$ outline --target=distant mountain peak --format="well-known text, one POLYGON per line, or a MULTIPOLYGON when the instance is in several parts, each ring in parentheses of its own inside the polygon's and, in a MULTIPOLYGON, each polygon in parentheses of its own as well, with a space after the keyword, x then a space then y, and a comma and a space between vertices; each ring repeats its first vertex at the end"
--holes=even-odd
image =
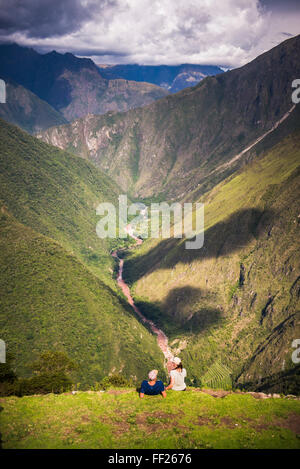
POLYGON ((104 78, 113 79, 124 78, 122 79, 151 83, 169 90, 171 93, 179 91, 185 88, 196 84, 205 77, 222 73, 222 69, 218 66, 208 65, 193 64, 168 65, 150 65, 128 64, 123 64, 102 66, 98 65, 101 74, 104 78), (196 78, 196 73, 199 76, 196 78))
POLYGON ((132 108, 149 104, 153 101, 166 95, 166 90, 150 84, 135 83, 123 81, 120 87, 120 81, 104 79, 100 70, 90 58, 80 58, 69 52, 63 54, 54 50, 45 54, 41 54, 31 49, 14 44, 8 45, 1 44, 0 49, 0 76, 5 79, 9 79, 29 90, 51 106, 69 120, 84 116, 89 113, 102 114, 108 111, 125 111, 132 108))

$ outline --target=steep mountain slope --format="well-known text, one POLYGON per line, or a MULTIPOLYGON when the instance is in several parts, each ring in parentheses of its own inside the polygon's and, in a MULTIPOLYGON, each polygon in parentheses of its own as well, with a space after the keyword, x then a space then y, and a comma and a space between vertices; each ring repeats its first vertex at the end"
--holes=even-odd
POLYGON ((140 83, 132 81, 121 80, 115 80, 105 81, 105 87, 99 79, 99 74, 94 70, 82 70, 77 73, 66 71, 60 76, 60 80, 66 81, 71 90, 69 102, 63 107, 59 109, 68 120, 71 121, 78 117, 85 116, 88 114, 103 114, 109 111, 126 111, 129 109, 141 106, 146 105, 157 99, 164 97, 168 94, 165 90, 154 85, 146 83, 140 83))
POLYGON ((6 82, 6 103, 0 105, 0 117, 10 123, 17 125, 23 129, 30 133, 36 133, 40 131, 45 130, 50 127, 67 123, 66 119, 46 102, 42 100, 37 96, 22 86, 11 82, 6 82))
POLYGON ((7 350, 15 355, 18 375, 26 375, 29 365, 43 351, 50 349, 64 349, 81 365, 78 375, 79 382, 91 385, 110 372, 123 370, 124 374, 142 378, 150 367, 156 366, 162 368, 164 358, 156 343, 156 339, 141 325, 120 295, 112 278, 113 261, 109 253, 110 245, 107 241, 98 239, 95 229, 98 218, 94 209, 102 201, 117 203, 118 192, 111 180, 87 162, 43 143, 19 129, 0 120, 0 166, 1 172, 0 191, 1 211, 0 215, 1 273, 0 277, 1 303, 0 309, 1 337, 7 343, 7 350))
POLYGON ((20 84, 30 90, 57 110, 68 120, 72 120, 90 113, 101 114, 110 110, 117 111, 124 111, 131 108, 147 104, 166 95, 167 91, 154 85, 141 83, 129 83, 124 80, 106 80, 100 75, 98 67, 89 59, 78 58, 69 53, 60 54, 55 51, 42 55, 31 49, 14 44, 0 45, 0 76, 4 79, 8 78, 20 84))
POLYGON ((111 202, 117 205, 118 199, 118 189, 109 178, 87 162, 46 144, 10 125, 0 119, 0 137, 1 141, 0 156, 0 198, 5 204, 10 212, 21 222, 46 236, 55 239, 69 251, 74 252, 79 259, 104 280, 113 283, 109 269, 113 267, 113 262, 108 254, 110 246, 106 240, 99 239, 96 234, 96 225, 99 219, 96 213, 96 208, 100 202, 111 202))
POLYGON ((79 262, 77 258, 51 239, 43 236, 16 221, 2 205, 0 216, 0 263, 1 267, 0 284, 0 319, 1 339, 6 342, 7 350, 15 356, 16 371, 18 376, 26 376, 30 372, 29 366, 43 350, 64 350, 79 366, 77 373, 77 381, 84 385, 92 385, 110 373, 122 371, 125 376, 143 378, 149 369, 156 365, 162 370, 163 358, 156 344, 156 340, 135 318, 124 302, 79 262))
MULTIPOLYGON (((172 339, 171 345, 182 358, 195 379, 203 377, 206 371, 217 362, 227 367, 240 384, 258 383, 264 378, 271 378, 281 372, 296 371, 292 358, 292 341, 300 336, 299 279, 299 218, 298 203, 300 191, 300 131, 298 130, 250 163, 239 173, 226 179, 200 199, 205 205, 205 235, 203 248, 198 250, 186 250, 184 240, 147 240, 125 263, 125 278, 132 283, 136 302, 145 315, 153 318, 172 339)), ((300 392, 299 381, 292 381, 283 389, 287 375, 278 380, 272 391, 300 392)))
POLYGON ((127 80, 131 80, 141 82, 148 82, 164 88, 173 93, 177 92, 187 87, 194 86, 204 78, 211 75, 215 75, 222 73, 222 69, 216 66, 189 64, 183 64, 174 66, 164 65, 153 66, 149 65, 128 64, 122 65, 120 64, 111 66, 107 65, 103 66, 99 65, 101 75, 105 78, 110 79, 122 78, 127 80))
POLYGON ((102 116, 88 116, 84 119, 77 120, 70 125, 53 128, 40 135, 47 142, 72 151, 89 159, 114 178, 124 190, 129 190, 134 196, 143 198, 156 196, 162 199, 182 198, 196 188, 203 192, 231 173, 243 163, 243 157, 234 160, 230 166, 216 171, 217 167, 225 164, 271 129, 293 109, 291 98, 293 80, 300 75, 299 51, 300 47, 300 35, 288 40, 241 68, 203 80, 196 87, 187 89, 144 107, 121 114, 110 114, 102 116))

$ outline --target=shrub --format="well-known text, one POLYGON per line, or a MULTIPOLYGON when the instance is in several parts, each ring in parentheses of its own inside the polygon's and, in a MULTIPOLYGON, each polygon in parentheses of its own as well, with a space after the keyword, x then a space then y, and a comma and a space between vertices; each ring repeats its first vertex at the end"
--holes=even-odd
POLYGON ((18 382, 18 381, 11 382, 7 381, 0 383, 0 397, 10 396, 15 395, 17 395, 18 387, 17 388, 18 382))
POLYGON ((103 379, 100 384, 101 388, 105 390, 106 389, 112 387, 132 387, 133 385, 132 379, 131 381, 127 379, 123 376, 119 374, 113 374, 113 375, 105 377, 103 379))
POLYGON ((36 394, 44 394, 53 393, 58 394, 70 390, 72 386, 72 381, 64 373, 60 372, 61 373, 45 374, 41 374, 28 379, 19 380, 16 392, 17 395, 20 396, 36 394))
POLYGON ((11 355, 7 355, 6 363, 0 363, 0 383, 8 382, 9 383, 13 383, 17 378, 17 377, 15 373, 12 368, 13 357, 11 355))
POLYGON ((42 353, 39 359, 34 362, 31 367, 34 373, 41 374, 45 374, 49 373, 52 374, 63 373, 67 373, 72 371, 77 368, 77 365, 72 361, 69 358, 65 353, 57 351, 47 351, 42 353))
POLYGON ((10 367, 9 363, 0 366, 0 396, 4 396, 15 395, 20 397, 25 395, 55 393, 60 393, 71 390, 73 383, 67 373, 76 368, 76 365, 64 353, 48 351, 43 353, 37 361, 33 363, 31 367, 35 375, 29 378, 18 379, 10 367))

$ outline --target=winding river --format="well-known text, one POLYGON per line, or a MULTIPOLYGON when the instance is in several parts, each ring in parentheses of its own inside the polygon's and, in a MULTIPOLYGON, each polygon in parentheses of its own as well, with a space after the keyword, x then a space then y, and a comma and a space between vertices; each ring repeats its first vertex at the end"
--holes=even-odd
MULTIPOLYGON (((165 357, 166 361, 166 366, 168 370, 172 369, 171 360, 174 357, 168 345, 168 339, 164 332, 155 325, 154 322, 146 318, 135 304, 130 292, 130 290, 128 286, 123 279, 123 274, 124 260, 118 257, 118 250, 113 251, 111 255, 118 260, 119 264, 119 269, 118 273, 117 282, 122 291, 126 297, 130 305, 136 313, 140 318, 142 322, 149 325, 153 333, 157 335, 157 339, 158 345, 162 351, 165 357)), ((142 240, 133 234, 132 229, 129 224, 126 228, 126 232, 136 241, 136 245, 142 244, 142 240)))

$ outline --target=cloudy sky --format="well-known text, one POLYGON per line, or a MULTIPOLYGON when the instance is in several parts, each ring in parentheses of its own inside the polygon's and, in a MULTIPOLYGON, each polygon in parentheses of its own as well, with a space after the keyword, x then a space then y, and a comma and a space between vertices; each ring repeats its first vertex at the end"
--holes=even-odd
POLYGON ((300 33, 300 0, 101 0, 0 0, 0 42, 14 41, 22 45, 31 46, 41 52, 56 50, 60 52, 71 52, 79 56, 87 56, 92 58, 98 63, 121 63, 166 64, 193 63, 222 65, 226 67, 236 67, 244 64, 289 37, 300 33))

